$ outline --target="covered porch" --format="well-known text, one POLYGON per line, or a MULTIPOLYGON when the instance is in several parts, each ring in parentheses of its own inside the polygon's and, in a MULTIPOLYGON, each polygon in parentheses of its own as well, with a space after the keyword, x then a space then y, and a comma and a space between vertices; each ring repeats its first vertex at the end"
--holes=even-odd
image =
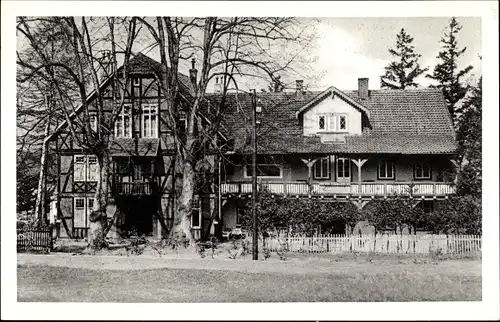
MULTIPOLYGON (((354 197, 368 199, 375 197, 391 197, 397 195, 408 195, 425 199, 445 198, 449 195, 455 193, 455 187, 453 181, 455 177, 451 157, 446 155, 385 155, 337 154, 335 155, 303 155, 259 156, 257 168, 259 189, 265 188, 272 193, 287 196, 313 196, 339 198, 345 198, 354 197)), ((221 196, 226 197, 240 196, 252 193, 251 176, 251 164, 245 159, 241 158, 238 165, 233 165, 225 172, 220 188, 221 196)))

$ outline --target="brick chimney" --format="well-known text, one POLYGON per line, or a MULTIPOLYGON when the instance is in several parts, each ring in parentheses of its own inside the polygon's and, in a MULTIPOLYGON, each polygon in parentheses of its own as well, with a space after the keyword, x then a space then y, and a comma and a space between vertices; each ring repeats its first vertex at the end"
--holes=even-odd
POLYGON ((192 65, 192 67, 189 71, 190 79, 193 85, 196 85, 197 77, 197 73, 198 71, 195 67, 195 60, 194 57, 191 61, 192 65))
POLYGON ((361 99, 368 99, 369 93, 369 87, 368 82, 369 84, 369 79, 367 78, 358 78, 358 97, 361 99))
POLYGON ((303 91, 303 80, 296 80, 296 92, 298 93, 302 93, 303 91))

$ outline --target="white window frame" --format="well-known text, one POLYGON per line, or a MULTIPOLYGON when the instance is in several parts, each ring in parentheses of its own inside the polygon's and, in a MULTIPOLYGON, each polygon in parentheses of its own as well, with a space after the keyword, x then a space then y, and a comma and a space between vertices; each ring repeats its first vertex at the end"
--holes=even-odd
POLYGON ((425 179, 431 179, 432 177, 432 168, 430 164, 425 162, 419 162, 414 165, 414 179, 420 179, 418 180, 425 179), (418 176, 417 173, 417 167, 420 166, 421 168, 421 176, 418 176), (428 170, 428 176, 424 176, 424 170, 427 166, 428 170))
MULTIPOLYGON (((283 166, 278 164, 257 164, 257 168, 260 166, 275 166, 279 168, 280 174, 279 176, 261 176, 257 175, 257 178, 268 179, 282 179, 283 177, 283 166)), ((252 176, 248 176, 247 173, 248 166, 249 167, 251 167, 251 165, 245 165, 243 171, 244 169, 244 178, 252 178, 252 176)))
POLYGON ((75 182, 96 182, 100 179, 93 180, 90 180, 90 168, 89 164, 97 164, 98 177, 99 175, 99 167, 98 163, 97 156, 93 155, 74 155, 74 163, 77 164, 83 164, 84 166, 84 176, 83 180, 77 180, 74 174, 75 172, 73 168, 73 177, 75 182), (95 161, 91 161, 94 160, 95 158, 95 161))
POLYGON ((337 114, 333 113, 335 114, 318 114, 317 117, 317 121, 316 125, 317 129, 317 132, 341 132, 339 133, 348 132, 349 130, 349 119, 348 114, 337 114), (341 117, 345 117, 345 125, 346 123, 345 129, 341 129, 340 127, 340 123, 341 117), (320 119, 320 118, 324 118, 325 122, 325 126, 324 129, 320 129, 319 125, 320 119))
POLYGON ((328 131, 328 116, 325 114, 318 114, 317 117, 317 128, 318 132, 323 132, 328 131), (324 118, 324 127, 322 130, 320 127, 320 119, 323 118, 324 118))
POLYGON ((147 138, 157 138, 158 136, 158 104, 142 104, 141 109, 141 121, 142 137, 147 138), (145 119, 146 113, 148 117, 149 116, 148 120, 149 124, 149 133, 146 133, 146 126, 145 128, 146 117, 145 119), (156 117, 155 118, 154 126, 153 127, 152 116, 156 117))
POLYGON ((87 156, 85 155, 74 155, 73 175, 73 181, 76 182, 86 182, 87 180, 87 156), (83 179, 79 178, 76 177, 76 173, 75 168, 76 164, 83 165, 83 179))
POLYGON ((75 197, 75 206, 74 204, 75 209, 79 208, 80 209, 85 209, 86 205, 85 199, 87 198, 81 197, 75 197), (78 201, 83 201, 83 205, 79 207, 78 205, 78 201))
POLYGON ((133 81, 133 87, 140 87, 141 85, 141 78, 137 77, 134 77, 132 83, 133 81))
POLYGON ((194 199, 193 197, 192 204, 192 211, 194 210, 198 212, 198 225, 196 226, 193 225, 193 214, 191 214, 191 228, 196 229, 200 229, 202 224, 202 215, 200 199, 194 199))
POLYGON ((132 137, 132 104, 128 103, 127 104, 123 104, 122 108, 118 114, 116 119, 114 123, 114 134, 116 138, 128 138, 132 137), (128 126, 128 134, 126 137, 125 132, 125 118, 127 115, 129 119, 128 126), (122 133, 118 133, 117 125, 120 121, 122 125, 122 128, 121 126, 122 133), (127 107, 128 109, 128 113, 124 112, 127 107))
POLYGON ((86 175, 86 181, 89 182, 96 182, 100 179, 98 179, 99 175, 99 165, 98 160, 96 155, 87 155, 86 175), (97 166, 97 176, 96 180, 91 180, 90 175, 90 164, 96 164, 97 166))
POLYGON ((391 160, 381 160, 383 161, 379 161, 377 169, 378 174, 378 178, 384 180, 388 180, 395 179, 395 173, 396 171, 395 166, 395 162, 391 160), (388 172, 388 164, 391 163, 392 165, 392 176, 387 176, 388 172), (381 176, 380 169, 382 165, 385 167, 385 176, 381 176))
POLYGON ((339 178, 344 179, 350 179, 351 177, 351 160, 348 158, 337 158, 336 161, 336 168, 335 166, 336 174, 336 178, 339 179, 339 178), (342 161, 343 166, 342 171, 342 176, 339 176, 339 161, 342 161), (349 169, 349 176, 344 176, 346 167, 349 169))
POLYGON ((337 124, 336 131, 339 132, 348 132, 349 129, 348 116, 347 114, 337 114, 336 116, 335 114, 336 120, 336 126, 337 124), (341 129, 341 117, 345 117, 345 129, 341 129))
POLYGON ((316 179, 330 179, 330 158, 329 156, 318 159, 314 164, 313 167, 313 178, 316 179), (326 161, 326 165, 327 165, 326 169, 326 173, 327 174, 323 173, 323 162, 326 161), (317 166, 320 166, 320 172, 321 172, 320 176, 317 176, 316 173, 317 166))

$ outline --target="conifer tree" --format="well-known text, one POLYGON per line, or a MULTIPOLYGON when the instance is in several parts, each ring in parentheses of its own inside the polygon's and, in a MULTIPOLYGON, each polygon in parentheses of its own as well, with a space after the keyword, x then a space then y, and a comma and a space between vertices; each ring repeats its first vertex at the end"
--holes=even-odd
POLYGON ((414 81, 417 77, 427 71, 428 68, 421 69, 418 60, 422 55, 415 53, 415 48, 412 44, 414 38, 412 37, 402 28, 397 37, 396 48, 389 48, 389 52, 395 59, 385 69, 385 75, 381 77, 381 88, 398 89, 404 89, 408 87, 416 87, 419 85, 414 81))
POLYGON ((457 104, 467 93, 467 85, 460 82, 460 79, 470 72, 473 67, 469 65, 465 68, 461 70, 458 67, 458 58, 466 51, 466 47, 460 49, 457 40, 457 34, 462 28, 454 17, 450 21, 448 27, 440 41, 442 48, 436 57, 439 61, 437 65, 435 66, 432 74, 428 74, 425 76, 438 82, 437 87, 442 89, 451 116, 455 124, 457 120, 457 113, 460 113, 460 108, 458 108, 457 104))

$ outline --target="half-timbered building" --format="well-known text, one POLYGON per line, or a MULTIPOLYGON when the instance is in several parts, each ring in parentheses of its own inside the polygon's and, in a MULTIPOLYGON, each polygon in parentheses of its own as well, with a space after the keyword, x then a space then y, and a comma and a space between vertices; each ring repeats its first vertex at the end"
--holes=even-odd
MULTIPOLYGON (((302 80, 297 82, 297 88, 292 91, 257 93, 256 105, 248 93, 232 93, 225 97, 220 134, 230 148, 212 164, 215 175, 209 188, 201 187, 195 192, 192 220, 192 229, 196 238, 204 238, 235 227, 252 191, 251 179, 252 175, 250 134, 252 129, 251 114, 253 108, 257 108, 257 149, 258 157, 257 174, 260 187, 266 187, 270 192, 290 198, 317 198, 318 202, 325 200, 356 203, 361 209, 369 200, 407 194, 420 201, 421 206, 429 210, 438 206, 439 202, 455 192, 453 182, 455 176, 453 162, 457 148, 452 122, 442 92, 438 89, 427 88, 403 90, 370 90, 367 78, 359 78, 357 90, 342 91, 333 86, 318 92, 304 91, 302 80)), ((113 159, 112 193, 121 215, 111 233, 115 235, 133 230, 158 238, 165 234, 173 217, 173 198, 171 180, 172 131, 165 119, 168 110, 159 84, 154 75, 154 70, 163 68, 161 64, 140 53, 130 61, 131 87, 123 109, 115 120, 113 141, 110 148, 113 159)), ((54 200, 53 216, 58 223, 58 237, 83 238, 87 235, 89 211, 92 207, 98 172, 96 156, 83 154, 62 124, 51 138, 58 157, 58 173, 57 196, 54 200)), ((179 74, 183 104, 188 104, 191 85, 189 77, 179 74)), ((210 114, 210 107, 221 102, 221 94, 216 91, 207 94, 204 112, 210 114)), ((104 98, 112 102, 111 91, 106 88, 111 84, 103 82, 104 98)), ((96 118, 90 106, 91 117, 96 118)), ((96 98, 90 95, 89 102, 96 98)))

